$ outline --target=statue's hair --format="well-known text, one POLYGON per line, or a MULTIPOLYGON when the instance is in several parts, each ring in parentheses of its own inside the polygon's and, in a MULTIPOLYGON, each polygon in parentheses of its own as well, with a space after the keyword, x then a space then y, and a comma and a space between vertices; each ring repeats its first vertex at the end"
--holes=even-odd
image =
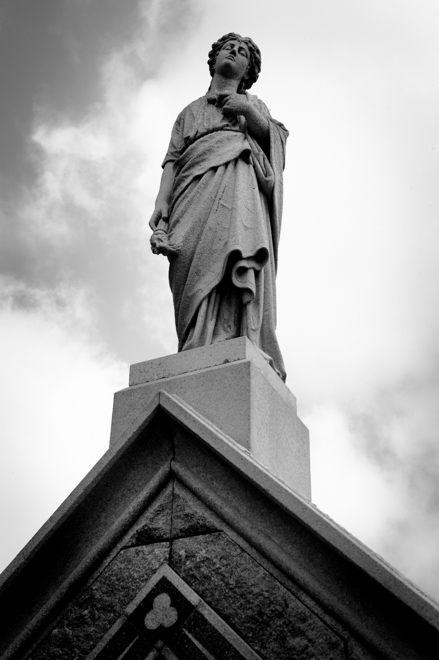
POLYGON ((208 63, 210 74, 213 77, 215 70, 216 59, 219 52, 225 44, 227 42, 231 40, 238 40, 246 44, 249 49, 250 55, 250 66, 239 86, 238 92, 249 89, 258 79, 261 68, 261 51, 251 38, 242 36, 236 33, 231 32, 223 36, 212 44, 212 48, 209 52, 208 57, 208 63))

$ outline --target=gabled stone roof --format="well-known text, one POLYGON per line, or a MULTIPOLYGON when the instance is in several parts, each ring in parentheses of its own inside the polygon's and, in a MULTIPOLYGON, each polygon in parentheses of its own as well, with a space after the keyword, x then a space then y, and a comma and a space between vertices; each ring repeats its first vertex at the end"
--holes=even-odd
POLYGON ((0 586, 0 650, 2 660, 99 660, 206 659, 389 660, 437 660, 439 644, 439 607, 371 551, 310 503, 308 432, 297 417, 294 398, 255 347, 242 337, 214 347, 133 366, 130 387, 115 395, 111 448, 2 575, 0 586))
POLYGON ((144 642, 131 601, 140 602, 138 593, 148 594, 148 580, 158 580, 157 571, 167 572, 203 608, 176 631, 164 631, 144 657, 190 657, 177 650, 183 643, 194 644, 201 657, 296 658, 369 658, 437 658, 439 635, 439 611, 436 605, 382 560, 264 468, 248 452, 175 395, 159 392, 4 573, 0 589, 2 658, 119 658, 102 650, 119 620, 134 628, 130 638, 144 642), (213 655, 221 637, 229 655, 213 655), (204 629, 214 627, 216 643, 204 629))

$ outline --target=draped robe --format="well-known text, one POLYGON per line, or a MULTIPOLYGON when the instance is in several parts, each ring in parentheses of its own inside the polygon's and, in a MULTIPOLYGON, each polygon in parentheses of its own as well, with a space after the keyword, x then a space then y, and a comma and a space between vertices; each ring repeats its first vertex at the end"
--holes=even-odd
POLYGON ((169 279, 174 301, 175 319, 180 351, 198 347, 245 335, 264 352, 280 376, 285 380, 285 368, 276 337, 276 299, 275 282, 278 244, 282 211, 282 176, 285 160, 285 145, 288 133, 284 126, 272 118, 264 103, 255 96, 246 93, 247 98, 269 122, 269 154, 265 154, 261 147, 248 131, 244 116, 224 116, 215 103, 216 97, 206 95, 187 106, 179 115, 174 125, 168 151, 162 166, 172 161, 175 175, 170 208, 168 240, 178 251, 170 256, 169 279))

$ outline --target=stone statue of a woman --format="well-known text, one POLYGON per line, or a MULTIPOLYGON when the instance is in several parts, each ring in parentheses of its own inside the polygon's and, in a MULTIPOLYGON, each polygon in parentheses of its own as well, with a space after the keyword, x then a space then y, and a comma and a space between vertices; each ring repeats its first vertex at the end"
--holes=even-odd
POLYGON ((268 356, 279 375, 285 380, 285 369, 276 336, 276 303, 275 280, 282 209, 282 176, 285 160, 285 146, 288 132, 282 124, 272 118, 265 104, 247 91, 258 78, 261 66, 260 50, 251 39, 230 32, 213 44, 208 61, 212 82, 206 95, 188 105, 179 115, 173 127, 169 148, 164 160, 161 183, 150 225, 153 231, 151 245, 153 252, 167 254, 170 264, 169 278, 174 301, 175 317, 180 351, 245 335, 268 356))

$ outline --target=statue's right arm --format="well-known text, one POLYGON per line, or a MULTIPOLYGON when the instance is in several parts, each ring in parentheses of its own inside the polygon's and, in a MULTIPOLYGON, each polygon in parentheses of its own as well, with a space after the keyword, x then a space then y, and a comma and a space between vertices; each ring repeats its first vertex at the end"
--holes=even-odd
POLYGON ((159 191, 156 199, 154 211, 149 222, 150 227, 154 232, 160 220, 168 223, 169 213, 169 209, 171 198, 173 185, 175 176, 173 162, 168 160, 164 167, 161 179, 159 191))

